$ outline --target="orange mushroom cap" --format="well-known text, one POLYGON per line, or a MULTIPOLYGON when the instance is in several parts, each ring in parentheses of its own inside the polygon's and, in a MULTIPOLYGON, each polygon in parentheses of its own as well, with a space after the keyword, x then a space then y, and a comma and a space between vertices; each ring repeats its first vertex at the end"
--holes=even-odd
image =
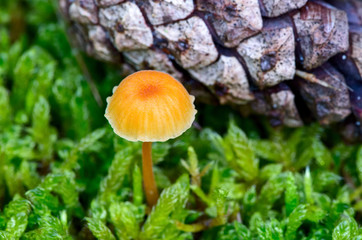
POLYGON ((116 134, 130 141, 140 141, 145 142, 166 141, 171 138, 177 137, 190 128, 195 118, 196 110, 193 103, 195 98, 190 95, 181 83, 168 74, 162 72, 147 70, 143 70, 130 75, 123 80, 118 86, 113 89, 113 95, 107 98, 107 106, 105 115, 116 134))

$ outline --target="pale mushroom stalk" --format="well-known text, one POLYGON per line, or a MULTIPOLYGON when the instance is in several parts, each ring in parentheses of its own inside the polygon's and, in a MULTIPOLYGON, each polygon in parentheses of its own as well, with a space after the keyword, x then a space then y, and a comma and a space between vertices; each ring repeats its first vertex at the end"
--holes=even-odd
POLYGON ((142 147, 142 162, 143 176, 144 188, 146 195, 147 202, 149 206, 154 206, 157 202, 159 196, 153 172, 152 155, 152 143, 150 142, 143 142, 142 147))

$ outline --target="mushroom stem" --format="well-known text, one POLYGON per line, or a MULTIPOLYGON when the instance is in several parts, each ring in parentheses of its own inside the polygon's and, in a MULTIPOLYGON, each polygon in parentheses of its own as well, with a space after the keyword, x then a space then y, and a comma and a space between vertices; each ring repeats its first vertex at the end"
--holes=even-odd
POLYGON ((142 162, 143 180, 144 188, 146 195, 147 202, 150 207, 154 206, 157 202, 158 198, 159 197, 157 188, 154 177, 152 166, 152 143, 150 142, 143 142, 142 149, 142 162))

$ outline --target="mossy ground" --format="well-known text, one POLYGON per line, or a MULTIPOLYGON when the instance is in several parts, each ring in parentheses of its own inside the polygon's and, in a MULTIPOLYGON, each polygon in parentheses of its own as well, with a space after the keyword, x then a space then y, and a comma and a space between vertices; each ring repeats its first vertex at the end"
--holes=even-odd
MULTIPOLYGON (((158 203, 152 211, 146 207, 142 189, 142 176, 140 168, 141 144, 124 141, 114 134, 103 116, 105 106, 97 104, 77 60, 73 56, 77 52, 69 46, 63 24, 57 19, 52 2, 45 0, 0 0, 0 239, 137 239, 346 239, 362 239, 362 231, 359 225, 362 211, 362 147, 358 145, 345 145, 332 129, 320 127, 316 124, 297 129, 272 129, 262 120, 240 118, 228 108, 199 105, 198 121, 200 128, 193 128, 177 139, 162 143, 155 143, 153 154, 157 184, 162 193, 158 203)), ((118 84, 122 77, 120 67, 103 65, 82 55, 103 100, 109 95, 113 86, 118 84)))

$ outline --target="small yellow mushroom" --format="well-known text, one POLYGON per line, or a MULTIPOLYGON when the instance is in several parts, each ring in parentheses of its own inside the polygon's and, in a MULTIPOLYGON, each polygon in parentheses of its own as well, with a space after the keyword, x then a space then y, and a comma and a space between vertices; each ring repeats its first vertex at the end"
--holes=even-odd
POLYGON ((193 103, 195 98, 190 95, 181 83, 168 74, 158 71, 144 70, 132 74, 124 79, 113 91, 113 95, 107 99, 107 106, 105 115, 116 134, 130 141, 143 141, 142 152, 143 178, 147 201, 149 206, 155 205, 158 198, 158 193, 153 174, 151 153, 152 149, 151 142, 163 142, 179 136, 190 128, 195 118, 196 110, 193 103))

